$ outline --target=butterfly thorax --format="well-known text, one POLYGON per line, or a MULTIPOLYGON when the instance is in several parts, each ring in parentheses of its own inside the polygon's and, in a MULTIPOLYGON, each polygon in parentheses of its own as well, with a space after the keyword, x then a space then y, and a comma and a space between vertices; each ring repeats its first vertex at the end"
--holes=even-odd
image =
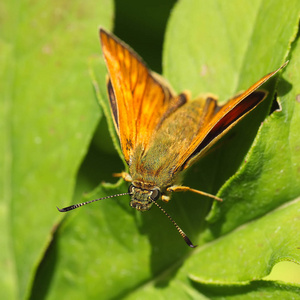
POLYGON ((153 204, 153 202, 157 200, 160 196, 160 189, 157 187, 151 184, 146 183, 141 181, 133 181, 129 188, 129 192, 131 193, 131 199, 130 206, 138 210, 139 211, 146 211, 150 209, 153 204))
MULTIPOLYGON (((186 153, 191 143, 204 123, 210 101, 204 98, 197 101, 189 102, 184 105, 166 119, 152 136, 151 139, 146 147, 140 144, 136 148, 129 166, 130 174, 133 180, 139 181, 159 187, 163 195, 167 187, 179 183, 178 175, 183 170, 181 160, 184 153, 186 153)), ((214 113, 214 104, 210 112, 214 113)))

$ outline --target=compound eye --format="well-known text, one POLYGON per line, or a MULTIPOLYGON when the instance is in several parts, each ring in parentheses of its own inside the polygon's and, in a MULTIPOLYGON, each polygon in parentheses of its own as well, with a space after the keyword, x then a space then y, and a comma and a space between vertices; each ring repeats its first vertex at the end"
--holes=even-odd
POLYGON ((161 193, 159 189, 155 189, 151 191, 153 192, 152 193, 150 197, 151 197, 151 199, 155 201, 159 199, 161 195, 161 193))
POLYGON ((128 193, 133 194, 134 186, 131 184, 128 189, 128 193))

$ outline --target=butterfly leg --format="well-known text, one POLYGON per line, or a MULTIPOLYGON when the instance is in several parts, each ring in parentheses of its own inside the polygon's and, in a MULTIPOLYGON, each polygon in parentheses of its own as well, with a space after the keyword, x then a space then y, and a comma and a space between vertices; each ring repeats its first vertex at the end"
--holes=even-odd
POLYGON ((172 192, 178 192, 182 191, 183 192, 188 191, 192 192, 205 196, 212 198, 218 201, 222 201, 222 199, 211 194, 205 192, 190 188, 191 187, 181 186, 177 186, 175 185, 168 188, 167 187, 167 191, 172 192))
POLYGON ((113 176, 116 177, 121 177, 126 181, 130 182, 132 181, 132 177, 130 176, 131 175, 125 172, 120 172, 122 173, 114 173, 113 176))

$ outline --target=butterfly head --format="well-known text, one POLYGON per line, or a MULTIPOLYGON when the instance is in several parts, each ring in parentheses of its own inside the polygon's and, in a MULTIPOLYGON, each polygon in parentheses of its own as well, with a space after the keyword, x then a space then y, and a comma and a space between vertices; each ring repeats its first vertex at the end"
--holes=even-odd
POLYGON ((129 192, 131 196, 130 206, 138 210, 139 211, 148 211, 151 207, 155 201, 159 199, 161 195, 160 189, 157 187, 147 187, 143 186, 142 188, 139 184, 132 183, 129 187, 129 192))

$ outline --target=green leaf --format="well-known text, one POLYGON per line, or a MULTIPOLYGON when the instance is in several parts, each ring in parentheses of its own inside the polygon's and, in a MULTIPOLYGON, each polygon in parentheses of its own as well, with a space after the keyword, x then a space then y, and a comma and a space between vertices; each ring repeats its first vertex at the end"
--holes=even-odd
POLYGON ((88 57, 100 51, 97 29, 100 23, 109 27, 112 13, 112 4, 108 1, 49 1, 5 1, 1 4, 0 15, 1 29, 0 46, 1 106, 0 110, 1 118, 1 218, 1 273, 0 287, 2 299, 23 299, 29 296, 36 269, 44 254, 52 238, 52 234, 63 215, 58 213, 55 206, 66 205, 71 202, 78 167, 86 151, 96 125, 102 114, 94 98, 94 93, 90 81, 88 69, 88 57))
POLYGON ((285 60, 290 47, 288 41, 293 39, 297 33, 298 3, 294 0, 285 5, 278 1, 270 1, 255 0, 250 2, 237 0, 225 1, 181 1, 173 12, 169 23, 165 42, 164 55, 164 74, 177 91, 190 90, 194 98, 203 93, 210 92, 219 96, 221 101, 225 101, 240 91, 247 88, 263 76, 279 67, 285 60), (292 13, 290 7, 295 7, 292 13))
POLYGON ((242 284, 230 285, 224 285, 221 283, 206 283, 204 284, 186 281, 185 283, 182 279, 180 280, 172 280, 167 289, 160 289, 151 283, 140 289, 135 293, 126 298, 131 300, 136 299, 169 299, 170 296, 173 299, 191 299, 202 300, 215 299, 213 300, 224 299, 244 300, 253 299, 282 299, 286 300, 293 299, 298 299, 299 295, 299 287, 292 284, 286 284, 282 282, 254 281, 247 285, 242 284))
POLYGON ((263 217, 255 221, 244 224, 244 226, 212 242, 207 244, 196 251, 198 255, 193 256, 186 264, 186 271, 193 280, 204 283, 210 281, 219 282, 225 284, 232 283, 230 284, 245 283, 257 279, 261 279, 270 273, 273 266, 278 262, 285 260, 300 262, 299 237, 295 237, 295 233, 298 232, 300 226, 297 221, 300 209, 300 197, 279 208, 270 212, 263 217))

